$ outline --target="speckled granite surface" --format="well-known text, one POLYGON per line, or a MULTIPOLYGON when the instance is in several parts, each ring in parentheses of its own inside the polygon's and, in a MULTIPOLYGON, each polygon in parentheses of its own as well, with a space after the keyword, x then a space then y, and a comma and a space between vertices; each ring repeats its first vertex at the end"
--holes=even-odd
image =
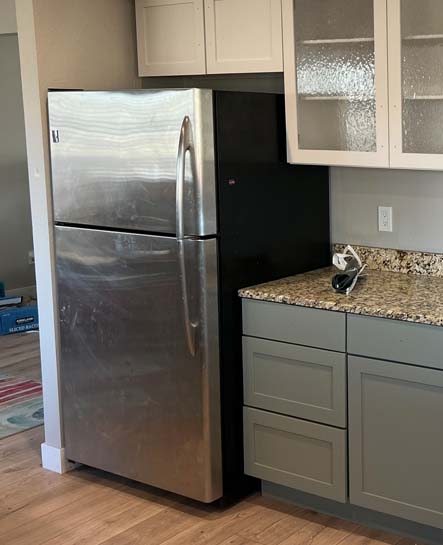
POLYGON ((376 270, 369 270, 359 281, 353 292, 348 296, 335 293, 331 286, 331 279, 336 270, 333 266, 280 280, 240 290, 240 297, 321 309, 380 317, 439 326, 443 326, 443 277, 420 274, 409 274, 376 270))
MULTIPOLYGON (((369 269, 419 275, 429 275, 443 277, 443 254, 424 252, 377 248, 361 246, 352 246, 356 251, 369 269)), ((346 245, 338 244, 333 247, 334 252, 342 251, 346 245)))

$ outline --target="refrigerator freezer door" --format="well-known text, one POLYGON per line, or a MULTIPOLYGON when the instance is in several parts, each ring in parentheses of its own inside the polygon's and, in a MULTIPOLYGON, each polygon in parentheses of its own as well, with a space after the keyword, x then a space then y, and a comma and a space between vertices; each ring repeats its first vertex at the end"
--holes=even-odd
POLYGON ((57 226, 56 231, 56 254, 60 316, 62 393, 66 455, 70 459, 204 502, 211 502, 222 496, 217 289, 217 243, 215 239, 179 241, 173 238, 57 226), (187 293, 188 309, 184 309, 184 289, 187 293))
POLYGON ((134 230, 174 235, 177 231, 177 179, 180 169, 184 166, 183 211, 184 234, 195 237, 216 234, 216 213, 213 108, 212 92, 207 90, 187 89, 180 90, 87 92, 50 92, 48 99, 55 222, 134 230), (186 137, 189 145, 182 158, 178 156, 181 131, 185 125, 187 130, 186 137))

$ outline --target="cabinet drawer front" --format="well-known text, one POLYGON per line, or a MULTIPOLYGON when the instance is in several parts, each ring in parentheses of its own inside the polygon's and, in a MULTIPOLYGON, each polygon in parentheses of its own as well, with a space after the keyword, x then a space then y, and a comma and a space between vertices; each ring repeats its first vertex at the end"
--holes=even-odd
POLYGON ((245 474, 340 502, 345 502, 347 497, 346 456, 346 432, 341 430, 292 418, 244 407, 244 434, 245 474))
POLYGON ((443 372, 395 363, 355 357, 349 357, 349 424, 350 492, 351 503, 385 513, 443 529, 443 372))
POLYGON ((243 337, 244 404, 251 406, 340 427, 346 427, 346 359, 345 354, 310 348, 250 337, 243 337))
POLYGON ((243 299, 243 333, 248 336, 257 337, 338 351, 345 352, 345 314, 283 304, 243 299))
POLYGON ((347 332, 348 352, 353 354, 413 364, 419 366, 443 369, 443 328, 439 327, 380 318, 349 315, 347 332))

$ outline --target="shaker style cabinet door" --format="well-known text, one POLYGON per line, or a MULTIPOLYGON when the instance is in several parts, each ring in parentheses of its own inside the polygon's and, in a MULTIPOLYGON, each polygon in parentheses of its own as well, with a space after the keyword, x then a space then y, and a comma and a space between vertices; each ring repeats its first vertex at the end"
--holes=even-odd
POLYGON ((207 73, 281 72, 283 68, 281 0, 205 0, 207 73))
POLYGON ((348 357, 349 381, 349 460, 350 500, 352 504, 439 528, 443 527, 443 371, 364 358, 348 357))
POLYGON ((138 43, 139 76, 159 76, 205 74, 206 70, 204 30, 204 11, 203 0, 136 0, 137 39, 138 43))
POLYGON ((388 93, 387 70, 387 11, 386 0, 283 0, 283 19, 286 105, 289 162, 298 163, 375 167, 389 167, 388 93))
POLYGON ((346 385, 346 355, 341 353, 244 336, 243 345, 244 405, 334 426, 346 428, 347 424, 346 409, 347 402, 346 385))
POLYGON ((244 406, 243 418, 244 426, 244 465, 246 474, 267 481, 343 503, 347 501, 347 464, 346 431, 339 429, 244 406))
POLYGON ((388 0, 388 7, 390 102, 391 164, 392 168, 443 169, 443 66, 442 62, 443 50, 443 2, 439 0, 388 0))

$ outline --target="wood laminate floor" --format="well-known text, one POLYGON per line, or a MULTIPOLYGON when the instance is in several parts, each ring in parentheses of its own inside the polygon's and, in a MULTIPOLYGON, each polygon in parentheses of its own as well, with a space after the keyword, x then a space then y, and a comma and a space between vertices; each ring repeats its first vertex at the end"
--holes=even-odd
POLYGON ((13 376, 18 376, 34 380, 41 381, 41 371, 39 347, 39 335, 38 332, 16 334, 0 336, 0 374, 5 374, 13 376))
POLYGON ((43 428, 37 428, 0 441, 0 543, 7 545, 242 545, 413 545, 411 541, 382 531, 364 528, 356 524, 278 502, 257 495, 247 499, 230 508, 222 510, 202 505, 88 468, 80 468, 62 476, 43 470, 40 466, 40 445, 43 440, 43 428))
MULTIPOLYGON (((43 441, 43 428, 41 427, 0 440, 0 545, 7 545, 414 545, 411 541, 382 531, 368 529, 356 524, 278 502, 256 495, 223 510, 184 499, 95 470, 82 467, 64 475, 59 475, 42 469, 40 463, 40 446, 43 441)), ((38 335, 0 337, 0 372, 15 372, 18 368, 24 376, 37 379, 38 335)))

